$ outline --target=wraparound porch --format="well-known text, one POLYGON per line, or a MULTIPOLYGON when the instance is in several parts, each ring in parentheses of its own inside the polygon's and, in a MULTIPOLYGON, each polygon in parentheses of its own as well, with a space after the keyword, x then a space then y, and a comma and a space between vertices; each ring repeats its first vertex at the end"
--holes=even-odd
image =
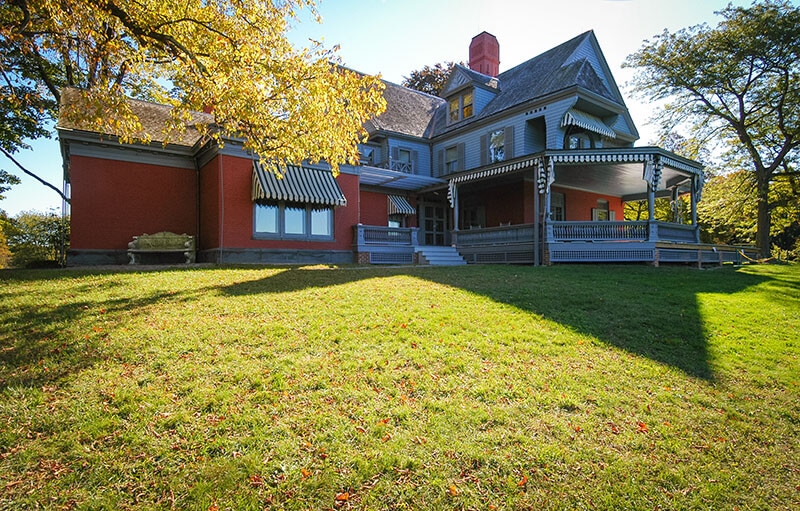
MULTIPOLYGON (((469 264, 534 264, 538 248, 542 263, 643 262, 657 265, 663 263, 687 263, 706 264, 741 263, 757 255, 756 248, 695 243, 695 228, 691 226, 656 221, 630 222, 603 221, 581 222, 553 221, 537 236, 535 224, 525 224, 451 231, 453 245, 469 264)), ((355 242, 354 250, 359 254, 367 254, 358 262, 376 264, 414 264, 415 248, 419 246, 418 228, 399 228, 359 225, 354 227, 355 242)))

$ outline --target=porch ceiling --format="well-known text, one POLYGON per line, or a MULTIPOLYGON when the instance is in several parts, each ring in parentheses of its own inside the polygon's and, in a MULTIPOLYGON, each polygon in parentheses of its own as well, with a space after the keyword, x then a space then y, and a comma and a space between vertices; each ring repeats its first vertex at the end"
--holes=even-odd
MULTIPOLYGON (((647 192, 647 183, 643 179, 643 164, 639 162, 632 162, 628 163, 612 163, 584 165, 555 165, 555 181, 552 186, 560 186, 594 192, 605 195, 621 197, 639 195, 647 192)), ((689 177, 684 173, 668 167, 663 167, 658 190, 665 190, 679 184, 688 187, 689 177)))

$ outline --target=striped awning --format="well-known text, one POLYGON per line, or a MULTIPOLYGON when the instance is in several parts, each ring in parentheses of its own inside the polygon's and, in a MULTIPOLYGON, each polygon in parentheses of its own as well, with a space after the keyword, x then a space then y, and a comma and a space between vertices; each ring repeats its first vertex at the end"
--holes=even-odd
POLYGON ((266 168, 259 162, 254 160, 254 166, 252 192, 252 200, 278 200, 335 206, 346 206, 347 200, 338 183, 330 171, 291 165, 280 167, 274 164, 269 164, 270 168, 266 168), (280 179, 273 170, 283 175, 280 179))
POLYGON ((616 138, 616 133, 598 117, 576 109, 570 109, 565 114, 561 122, 561 128, 573 125, 609 138, 616 138))
POLYGON ((416 214, 416 210, 408 201, 405 197, 396 195, 388 195, 388 214, 393 215, 397 214, 404 215, 412 215, 416 214))

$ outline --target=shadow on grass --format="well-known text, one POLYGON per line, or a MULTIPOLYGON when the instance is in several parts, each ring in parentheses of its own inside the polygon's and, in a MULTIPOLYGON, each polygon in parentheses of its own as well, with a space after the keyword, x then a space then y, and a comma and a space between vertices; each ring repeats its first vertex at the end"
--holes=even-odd
MULTIPOLYGON (((538 315, 581 334, 594 337, 605 343, 676 368, 689 375, 711 381, 714 377, 709 358, 706 334, 697 296, 703 293, 736 293, 766 281, 768 277, 726 268, 703 271, 681 267, 655 269, 642 266, 567 266, 545 268, 486 266, 479 270, 459 268, 366 269, 360 270, 290 269, 262 279, 234 284, 223 288, 223 292, 232 296, 263 293, 280 293, 339 285, 365 279, 407 275, 472 292, 538 315)), ((775 281, 774 292, 781 293, 796 283, 775 281)))
POLYGON ((108 279, 86 282, 79 280, 87 275, 100 275, 114 272, 43 272, 35 271, 8 272, 1 276, 3 282, 51 281, 55 282, 76 281, 73 285, 59 286, 60 295, 51 295, 40 305, 21 305, 13 299, 26 292, 0 286, 0 370, 0 390, 12 387, 45 387, 92 366, 113 355, 105 349, 105 338, 109 333, 103 328, 104 320, 146 313, 150 306, 184 300, 189 297, 169 292, 157 292, 134 299, 126 298, 91 298, 95 292, 98 296, 127 284, 108 279), (94 325, 67 337, 62 333, 87 319, 94 325))

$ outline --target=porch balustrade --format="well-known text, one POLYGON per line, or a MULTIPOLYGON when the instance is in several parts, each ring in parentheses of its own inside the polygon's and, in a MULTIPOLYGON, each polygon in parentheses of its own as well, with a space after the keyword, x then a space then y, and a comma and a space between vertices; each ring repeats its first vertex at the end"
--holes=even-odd
POLYGON ((384 160, 386 161, 379 162, 374 165, 376 167, 405 173, 412 174, 413 172, 413 166, 411 162, 407 162, 396 160, 384 160))
POLYGON ((698 243, 695 226, 663 222, 633 221, 596 221, 586 222, 564 221, 553 221, 547 225, 547 240, 551 242, 592 241, 665 241, 692 243, 698 243))
POLYGON ((381 245, 404 246, 417 246, 418 228, 399 228, 378 226, 360 225, 355 226, 356 234, 356 245, 381 245))
POLYGON ((648 222, 597 221, 587 222, 565 221, 549 222, 547 230, 549 241, 609 241, 622 240, 643 241, 648 240, 648 222))
POLYGON ((457 247, 479 245, 516 243, 533 241, 534 227, 532 224, 522 224, 509 226, 493 227, 455 231, 451 232, 453 242, 457 247))
POLYGON ((657 229, 657 235, 656 237, 658 241, 666 241, 690 243, 695 243, 699 242, 697 235, 697 228, 693 225, 678 224, 665 222, 655 222, 657 229))

